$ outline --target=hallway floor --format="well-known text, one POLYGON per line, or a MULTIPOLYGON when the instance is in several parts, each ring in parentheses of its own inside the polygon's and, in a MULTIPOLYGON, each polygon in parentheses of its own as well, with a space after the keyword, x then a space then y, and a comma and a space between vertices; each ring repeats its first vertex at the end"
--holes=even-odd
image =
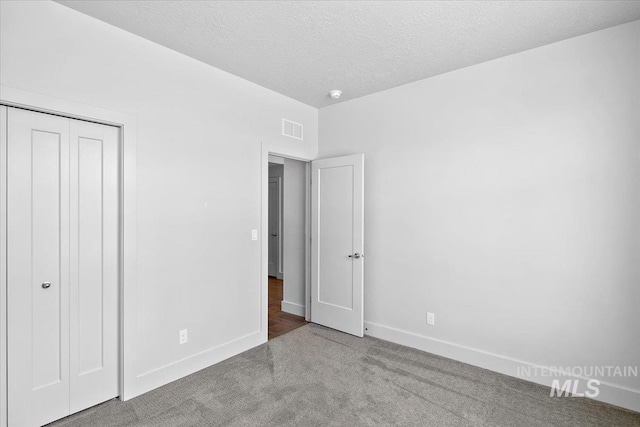
POLYGON ((268 318, 268 339, 270 340, 307 324, 304 317, 297 316, 292 314, 281 311, 281 303, 283 299, 283 281, 269 276, 268 281, 268 292, 269 301, 268 318))

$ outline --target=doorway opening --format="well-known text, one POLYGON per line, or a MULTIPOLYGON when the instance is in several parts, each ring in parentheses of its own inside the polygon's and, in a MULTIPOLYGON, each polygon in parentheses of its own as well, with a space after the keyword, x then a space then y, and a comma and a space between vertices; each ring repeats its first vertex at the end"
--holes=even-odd
POLYGON ((307 263, 306 247, 307 223, 307 184, 308 164, 302 161, 269 155, 268 196, 268 241, 267 245, 268 255, 268 339, 270 340, 305 325, 307 263))

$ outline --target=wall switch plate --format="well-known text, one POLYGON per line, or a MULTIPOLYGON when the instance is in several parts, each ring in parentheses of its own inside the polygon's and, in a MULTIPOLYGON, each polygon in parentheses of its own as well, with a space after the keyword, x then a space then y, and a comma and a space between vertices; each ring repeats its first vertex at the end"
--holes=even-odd
POLYGON ((435 325, 435 314, 433 313, 427 312, 427 324, 430 325, 435 325))
POLYGON ((258 239, 258 230, 256 229, 252 229, 251 232, 251 237, 252 241, 257 241, 258 239))
POLYGON ((179 335, 179 342, 180 344, 184 344, 187 343, 188 339, 187 329, 183 329, 185 330, 180 330, 179 335))

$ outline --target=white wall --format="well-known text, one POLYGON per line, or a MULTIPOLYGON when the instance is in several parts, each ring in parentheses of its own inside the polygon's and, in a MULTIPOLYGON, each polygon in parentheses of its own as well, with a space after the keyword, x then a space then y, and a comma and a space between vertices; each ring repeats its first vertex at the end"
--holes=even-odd
MULTIPOLYGON (((320 158, 364 152, 367 160, 365 188, 365 317, 368 333, 515 375, 520 361, 541 365, 638 365, 640 358, 640 82, 640 20, 335 105, 320 110, 320 158), (426 325, 426 311, 436 313, 436 326, 426 325)), ((640 410, 640 378, 606 378, 599 399, 640 410)))
POLYGON ((136 391, 142 392, 186 374, 206 364, 263 341, 267 333, 261 330, 261 246, 250 239, 250 230, 261 228, 261 141, 267 142, 294 156, 313 158, 317 151, 317 110, 55 3, 1 1, 0 6, 0 84, 134 115, 137 119, 137 263, 136 391), (282 117, 305 125, 305 141, 292 140, 280 136, 282 117), (178 345, 178 330, 188 328, 189 343, 178 345))
POLYGON ((300 316, 305 316, 305 274, 306 257, 305 247, 306 189, 306 162, 289 159, 284 159, 284 275, 284 286, 282 310, 300 316))

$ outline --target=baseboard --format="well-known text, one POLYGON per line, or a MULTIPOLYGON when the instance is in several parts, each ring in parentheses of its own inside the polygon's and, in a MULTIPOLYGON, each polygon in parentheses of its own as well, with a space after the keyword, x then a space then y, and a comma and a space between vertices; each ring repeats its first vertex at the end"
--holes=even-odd
MULTIPOLYGON (((553 380, 560 377, 540 376, 519 376, 518 371, 528 366, 532 372, 541 371, 542 367, 536 364, 481 350, 417 334, 370 322, 365 322, 365 335, 370 336, 438 355, 503 374, 550 387, 553 380)), ((640 391, 607 382, 601 382, 599 386, 599 395, 593 399, 635 411, 640 412, 640 391)), ((575 376, 571 378, 587 382, 587 378, 575 376)), ((567 376, 561 379, 569 379, 567 376)))
POLYGON ((136 379, 135 396, 131 396, 132 398, 172 382, 222 361, 266 342, 265 335, 262 331, 257 331, 224 344, 203 351, 156 369, 137 375, 136 379))
POLYGON ((305 306, 303 305, 298 304, 286 301, 283 300, 281 304, 281 310, 288 313, 304 317, 305 315, 305 306))

